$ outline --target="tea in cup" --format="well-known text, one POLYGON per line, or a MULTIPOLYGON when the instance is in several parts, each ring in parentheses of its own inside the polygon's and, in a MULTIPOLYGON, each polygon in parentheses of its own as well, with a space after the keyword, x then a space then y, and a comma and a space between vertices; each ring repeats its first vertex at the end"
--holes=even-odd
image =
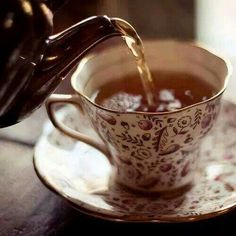
POLYGON ((47 108, 49 116, 55 127, 67 135, 84 142, 97 148, 107 155, 114 168, 113 176, 116 182, 133 190, 144 192, 157 192, 170 191, 182 188, 192 183, 199 160, 199 148, 204 137, 212 128, 219 113, 222 95, 225 89, 230 72, 229 64, 222 58, 195 44, 173 41, 146 41, 145 46, 145 53, 148 64, 152 72, 155 86, 155 106, 151 106, 147 102, 133 58, 128 55, 124 47, 115 47, 96 54, 90 54, 81 61, 72 75, 71 84, 75 94, 67 95, 53 95, 48 99, 47 108), (60 103, 69 103, 74 105, 83 113, 84 119, 88 119, 92 127, 99 136, 100 140, 71 129, 57 120, 53 106, 60 103))

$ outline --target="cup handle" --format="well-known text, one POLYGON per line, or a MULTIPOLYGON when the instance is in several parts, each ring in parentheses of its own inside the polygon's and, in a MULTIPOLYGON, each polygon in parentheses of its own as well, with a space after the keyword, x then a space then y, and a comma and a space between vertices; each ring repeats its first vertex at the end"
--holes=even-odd
POLYGON ((53 106, 57 104, 61 104, 65 103, 74 105, 80 112, 84 113, 81 106, 80 101, 78 101, 78 97, 75 95, 58 94, 54 94, 50 96, 46 102, 46 107, 48 115, 51 121, 56 128, 66 135, 73 138, 83 142, 94 147, 102 152, 107 156, 109 156, 109 152, 104 143, 100 143, 96 140, 87 135, 80 132, 74 130, 65 125, 61 122, 57 120, 53 107, 53 106))

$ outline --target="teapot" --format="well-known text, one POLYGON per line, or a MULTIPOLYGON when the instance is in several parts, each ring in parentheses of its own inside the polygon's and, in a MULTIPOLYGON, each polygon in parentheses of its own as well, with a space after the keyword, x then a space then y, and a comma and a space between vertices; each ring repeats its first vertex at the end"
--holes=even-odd
POLYGON ((64 1, 60 0, 2 0, 0 4, 0 46, 1 44, 0 65, 0 127, 5 127, 16 123, 28 116, 43 104, 46 99, 58 86, 86 52, 100 42, 110 37, 123 35, 122 27, 126 27, 126 22, 120 19, 110 18, 106 16, 94 16, 86 19, 55 35, 51 35, 53 24, 52 22, 53 14, 64 1))

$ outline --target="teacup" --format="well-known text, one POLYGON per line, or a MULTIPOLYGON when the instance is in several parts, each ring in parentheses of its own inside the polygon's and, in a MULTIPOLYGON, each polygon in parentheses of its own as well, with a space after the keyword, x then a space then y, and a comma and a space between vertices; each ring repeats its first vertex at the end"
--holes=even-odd
POLYGON ((65 134, 91 145, 100 150, 108 156, 114 168, 114 178, 116 182, 136 191, 147 192, 159 192, 179 189, 192 183, 199 159, 199 148, 202 139, 211 129, 214 124, 219 113, 222 95, 225 89, 230 72, 230 66, 225 60, 211 52, 195 44, 173 41, 151 41, 145 43, 145 53, 151 70, 157 70, 177 72, 185 72, 199 77, 216 87, 217 94, 208 99, 174 111, 166 112, 121 112, 105 108, 93 102, 91 95, 99 86, 113 79, 114 74, 121 78, 130 73, 134 73, 137 69, 133 58, 127 55, 126 49, 122 47, 117 47, 101 52, 89 55, 82 60, 72 75, 71 82, 75 94, 67 95, 52 95, 47 102, 47 108, 49 116, 54 126, 65 134), (83 114, 84 118, 89 120, 93 128, 101 139, 100 141, 92 137, 71 129, 59 122, 56 118, 53 106, 59 103, 69 103, 75 105, 83 114))

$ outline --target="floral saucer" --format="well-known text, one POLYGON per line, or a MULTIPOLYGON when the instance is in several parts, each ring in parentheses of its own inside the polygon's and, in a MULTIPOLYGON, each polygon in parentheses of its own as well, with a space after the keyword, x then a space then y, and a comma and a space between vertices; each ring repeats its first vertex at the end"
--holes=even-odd
MULTIPOLYGON (((54 128, 49 122, 45 124, 43 133, 35 148, 34 164, 36 172, 44 184, 71 204, 80 211, 101 218, 110 220, 136 222, 181 222, 194 221, 213 217, 227 212, 233 209, 236 205, 236 105, 223 101, 222 109, 217 122, 212 131, 203 141, 200 153, 201 162, 197 171, 195 181, 190 190, 181 195, 173 197, 167 196, 145 196, 132 193, 116 185, 109 184, 109 180, 112 172, 112 166, 102 153, 87 144, 74 140, 63 135, 54 128)), ((70 126, 92 135, 96 135, 81 119, 75 118, 79 116, 76 111, 69 107, 65 107, 57 113, 60 119, 70 126)))

